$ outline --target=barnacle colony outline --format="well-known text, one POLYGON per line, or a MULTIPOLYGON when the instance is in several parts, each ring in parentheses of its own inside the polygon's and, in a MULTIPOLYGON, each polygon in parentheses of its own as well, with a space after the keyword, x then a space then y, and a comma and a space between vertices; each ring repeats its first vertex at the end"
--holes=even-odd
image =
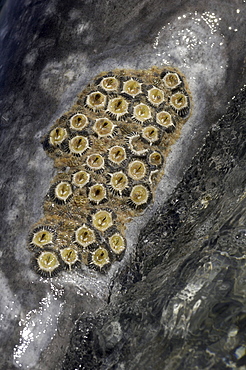
POLYGON ((85 264, 104 273, 113 262, 122 258, 127 246, 125 235, 125 224, 143 211, 153 198, 158 183, 164 172, 165 159, 172 145, 179 137, 182 126, 190 115, 190 94, 184 77, 178 70, 168 67, 161 68, 153 67, 148 70, 116 70, 98 75, 79 96, 75 105, 58 120, 43 140, 43 146, 59 171, 53 180, 44 202, 44 217, 33 227, 28 239, 28 247, 33 253, 33 263, 35 270, 45 276, 53 276, 62 269, 71 269, 85 264))

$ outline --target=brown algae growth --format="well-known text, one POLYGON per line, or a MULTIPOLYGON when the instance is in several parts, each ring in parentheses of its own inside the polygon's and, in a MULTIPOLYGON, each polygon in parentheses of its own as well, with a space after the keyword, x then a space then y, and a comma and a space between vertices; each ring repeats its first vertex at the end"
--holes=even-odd
POLYGON ((182 127, 190 115, 190 94, 184 77, 178 70, 168 67, 161 68, 153 67, 148 70, 117 70, 99 74, 79 96, 75 105, 67 112, 59 118, 43 140, 44 149, 53 160, 58 172, 53 180, 44 201, 44 217, 33 227, 28 239, 28 247, 33 254, 33 264, 36 271, 42 275, 50 277, 63 269, 70 269, 84 265, 104 273, 114 261, 122 259, 127 246, 125 235, 126 223, 136 216, 141 214, 153 199, 156 188, 164 172, 164 164, 171 146, 178 139, 182 127))

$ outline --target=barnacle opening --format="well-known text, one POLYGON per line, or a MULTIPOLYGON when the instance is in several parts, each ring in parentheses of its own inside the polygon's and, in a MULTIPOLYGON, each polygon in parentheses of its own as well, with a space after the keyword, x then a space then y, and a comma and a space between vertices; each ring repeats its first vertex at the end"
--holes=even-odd
POLYGON ((130 162, 128 166, 128 175, 134 180, 140 180, 144 178, 146 174, 146 167, 144 162, 139 160, 135 160, 135 161, 130 162))
POLYGON ((89 200, 97 203, 98 204, 104 199, 106 198, 106 194, 107 195, 105 186, 102 184, 96 184, 90 187, 88 196, 89 200))
POLYGON ((72 179, 72 183, 76 186, 81 188, 85 186, 90 180, 90 174, 83 170, 82 170, 73 174, 72 179))
POLYGON ((170 99, 170 103, 176 110, 180 110, 188 106, 188 100, 186 95, 182 93, 178 92, 174 94, 173 94, 170 99))
POLYGON ((140 135, 135 133, 129 136, 129 145, 131 152, 135 155, 140 156, 144 155, 148 152, 148 148, 146 148, 146 144, 143 141, 140 135))
POLYGON ((51 229, 49 227, 41 226, 43 227, 39 227, 33 230, 33 232, 31 240, 31 244, 41 248, 48 245, 53 243, 55 236, 55 232, 51 229))
POLYGON ((121 194, 128 186, 128 179, 126 175, 121 171, 111 174, 110 185, 114 191, 118 192, 121 194))
POLYGON ((125 240, 121 234, 117 233, 116 233, 109 237, 109 244, 112 251, 116 254, 120 254, 124 251, 126 247, 126 243, 125 240))
POLYGON ((143 185, 135 185, 132 189, 130 194, 130 198, 136 207, 139 206, 146 204, 148 202, 149 194, 149 190, 143 185))
POLYGON ((151 103, 156 106, 160 105, 164 100, 164 92, 161 90, 155 87, 152 87, 148 92, 148 99, 150 102, 151 103))
POLYGON ((101 87, 105 90, 110 92, 113 91, 117 90, 119 85, 119 81, 114 77, 113 76, 111 77, 112 76, 103 78, 100 84, 101 87))
POLYGON ((60 266, 60 263, 57 254, 53 251, 42 251, 36 259, 37 263, 38 272, 46 276, 50 276, 51 277, 60 266))
POLYGON ((91 264, 100 269, 101 269, 106 265, 110 264, 110 261, 109 254, 106 248, 102 247, 100 247, 95 250, 96 251, 91 252, 91 260, 90 264, 91 264))
POLYGON ((49 139, 51 145, 56 146, 60 145, 67 137, 68 136, 67 131, 65 128, 61 127, 57 127, 50 132, 49 139))
POLYGON ((163 164, 163 159, 162 154, 157 151, 155 151, 151 153, 148 158, 149 164, 155 166, 159 166, 163 164))
POLYGON ((107 109, 109 113, 110 113, 116 116, 117 118, 117 119, 123 116, 128 113, 128 102, 122 97, 118 97, 110 100, 109 101, 107 109))
POLYGON ((164 127, 168 127, 173 126, 172 118, 170 113, 166 111, 162 111, 158 113, 157 112, 156 119, 157 123, 161 126, 164 127))
POLYGON ((88 118, 83 114, 79 113, 74 115, 70 118, 70 128, 74 130, 78 130, 79 131, 84 129, 88 124, 88 118))
POLYGON ((157 128, 153 126, 148 126, 144 128, 143 127, 142 134, 143 138, 147 140, 150 144, 151 145, 155 142, 159 140, 159 133, 157 128))
POLYGON ((69 268, 70 270, 79 260, 79 255, 77 250, 73 248, 69 247, 65 247, 60 250, 60 254, 63 261, 69 268))
POLYGON ((100 210, 92 216, 92 218, 93 226, 97 229, 102 232, 106 231, 107 229, 113 225, 112 216, 111 212, 109 212, 104 210, 100 210))
POLYGON ((91 169, 96 171, 104 168, 104 159, 100 154, 96 153, 89 155, 86 160, 87 166, 91 169))
POLYGON ((110 148, 109 147, 109 152, 108 157, 110 161, 116 164, 119 164, 126 159, 126 152, 124 147, 120 146, 114 146, 110 148))
POLYGON ((84 223, 82 226, 78 228, 75 232, 75 242, 77 243, 84 248, 90 245, 96 241, 96 239, 94 231, 86 225, 84 223))
POLYGON ((151 118, 151 111, 149 107, 145 104, 141 103, 137 105, 134 108, 133 114, 135 118, 136 119, 141 122, 143 122, 151 118))
POLYGON ((163 78, 163 81, 166 87, 170 89, 174 89, 180 85, 182 81, 181 80, 177 73, 169 72, 168 73, 167 72, 163 78))
POLYGON ((94 110, 101 109, 102 109, 105 107, 106 101, 106 96, 99 91, 96 91, 89 94, 86 99, 86 103, 88 107, 94 110))
POLYGON ((141 83, 133 79, 131 79, 123 83, 123 92, 133 97, 134 97, 140 93, 142 92, 141 89, 141 83))
POLYGON ((61 201, 65 202, 70 198, 73 193, 72 188, 70 183, 65 181, 63 181, 59 183, 55 186, 54 192, 55 198, 61 201))
POLYGON ((98 118, 93 126, 93 129, 99 137, 102 137, 111 136, 113 133, 115 126, 112 121, 107 118, 98 118))
POLYGON ((89 147, 89 143, 88 138, 80 135, 73 137, 69 142, 69 148, 71 153, 78 155, 82 155, 89 147))

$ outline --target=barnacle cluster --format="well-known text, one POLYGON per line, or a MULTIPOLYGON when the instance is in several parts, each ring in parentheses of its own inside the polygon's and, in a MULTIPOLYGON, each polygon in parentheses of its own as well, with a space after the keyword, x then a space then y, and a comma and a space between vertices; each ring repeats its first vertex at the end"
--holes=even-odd
POLYGON ((63 268, 69 269, 85 264, 104 273, 114 261, 122 258, 126 249, 125 224, 142 212, 154 197, 155 190, 164 170, 165 159, 171 146, 180 134, 180 130, 190 114, 190 95, 184 78, 178 70, 169 67, 161 68, 153 67, 148 70, 116 70, 98 75, 78 97, 76 104, 70 110, 60 117, 43 140, 44 149, 53 160, 58 171, 45 198, 44 205, 44 216, 33 228, 29 236, 28 247, 34 253, 33 262, 36 271, 45 276, 52 276, 63 268))

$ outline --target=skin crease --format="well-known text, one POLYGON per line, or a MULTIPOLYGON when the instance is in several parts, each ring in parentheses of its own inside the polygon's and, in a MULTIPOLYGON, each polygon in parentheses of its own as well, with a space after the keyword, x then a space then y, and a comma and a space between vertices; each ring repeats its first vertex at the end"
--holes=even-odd
MULTIPOLYGON (((63 355, 63 345, 68 344, 71 325, 81 312, 95 312, 106 304, 109 294, 109 280, 103 276, 98 290, 97 276, 63 277, 64 281, 49 283, 36 276, 30 268, 30 252, 24 248, 31 225, 40 220, 43 200, 54 173, 53 165, 41 147, 40 140, 57 118, 73 104, 76 96, 98 72, 121 68, 145 69, 155 65, 164 65, 165 61, 181 70, 188 78, 195 106, 199 105, 200 116, 194 107, 192 122, 184 128, 184 135, 179 142, 182 156, 170 158, 172 165, 166 168, 166 184, 157 199, 164 199, 181 178, 188 163, 197 150, 210 125, 224 113, 225 105, 244 83, 243 71, 244 65, 243 59, 244 11, 242 2, 223 2, 223 8, 220 1, 185 1, 181 10, 179 1, 166 2, 160 1, 103 2, 52 1, 48 4, 42 1, 36 3, 8 1, 1 17, 1 31, 0 42, 2 67, 0 72, 1 84, 1 149, 4 160, 2 175, 3 193, 1 228, 3 237, 2 250, 1 280, 4 298, 0 307, 5 319, 0 340, 4 349, 0 362, 2 368, 24 368, 47 369, 54 368, 52 363, 59 364, 63 355), (196 10, 202 21, 191 30, 199 41, 206 41, 194 48, 197 58, 190 54, 190 45, 184 41, 181 47, 173 42, 178 39, 178 33, 196 23, 189 14, 195 15, 196 10), (213 13, 220 19, 218 29, 212 35, 208 17, 205 12, 213 13), (47 321, 51 320, 44 334, 38 323, 47 321), (62 323, 59 327, 59 336, 55 336, 58 316, 62 323), (160 44, 154 48, 157 35, 160 44), (29 341, 24 338, 24 334, 29 332, 29 341), (49 344, 53 355, 46 350, 49 344), (31 326, 32 319, 36 327, 31 326), (211 45, 208 37, 212 37, 211 45)), ((133 232, 137 229, 134 223, 133 232)))

